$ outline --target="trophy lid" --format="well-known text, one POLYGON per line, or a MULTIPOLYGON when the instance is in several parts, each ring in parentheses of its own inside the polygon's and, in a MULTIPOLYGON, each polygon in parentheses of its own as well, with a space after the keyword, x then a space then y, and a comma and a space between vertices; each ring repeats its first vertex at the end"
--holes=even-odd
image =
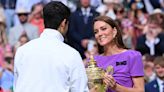
POLYGON ((97 64, 93 56, 94 55, 90 55, 90 58, 88 67, 97 67, 97 64))

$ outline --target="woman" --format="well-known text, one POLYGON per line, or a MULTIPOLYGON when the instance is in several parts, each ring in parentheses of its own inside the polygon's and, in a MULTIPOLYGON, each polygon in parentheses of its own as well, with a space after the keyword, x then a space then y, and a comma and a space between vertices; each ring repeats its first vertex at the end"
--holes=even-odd
POLYGON ((93 26, 94 28, 95 38, 102 49, 101 50, 102 53, 100 55, 96 56, 95 57, 98 66, 105 70, 111 66, 113 66, 114 70, 113 74, 105 74, 104 78, 104 82, 108 88, 106 92, 144 92, 144 80, 143 75, 144 77, 143 69, 143 65, 141 57, 142 57, 140 53, 136 51, 126 49, 125 45, 123 44, 121 31, 116 23, 110 18, 106 16, 100 16, 95 18, 93 26))

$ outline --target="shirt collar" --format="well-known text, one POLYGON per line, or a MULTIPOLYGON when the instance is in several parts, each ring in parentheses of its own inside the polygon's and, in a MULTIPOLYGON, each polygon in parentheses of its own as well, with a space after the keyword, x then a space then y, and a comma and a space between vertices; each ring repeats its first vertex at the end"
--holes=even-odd
POLYGON ((162 85, 162 84, 164 81, 160 79, 157 77, 157 81, 158 85, 162 85))
POLYGON ((45 30, 44 28, 43 34, 42 32, 40 37, 50 37, 55 38, 63 42, 64 41, 64 37, 62 35, 59 31, 54 29, 46 28, 45 30))
POLYGON ((90 7, 86 8, 82 7, 81 10, 83 15, 85 15, 89 16, 89 15, 91 8, 90 7))

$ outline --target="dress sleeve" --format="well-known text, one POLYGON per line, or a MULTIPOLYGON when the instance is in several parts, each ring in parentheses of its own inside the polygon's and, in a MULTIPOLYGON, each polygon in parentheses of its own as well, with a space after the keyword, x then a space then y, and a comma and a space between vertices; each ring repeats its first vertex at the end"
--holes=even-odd
POLYGON ((130 75, 133 76, 144 76, 144 71, 143 67, 142 56, 139 52, 135 51, 136 52, 132 53, 131 57, 130 66, 129 65, 130 69, 130 75))

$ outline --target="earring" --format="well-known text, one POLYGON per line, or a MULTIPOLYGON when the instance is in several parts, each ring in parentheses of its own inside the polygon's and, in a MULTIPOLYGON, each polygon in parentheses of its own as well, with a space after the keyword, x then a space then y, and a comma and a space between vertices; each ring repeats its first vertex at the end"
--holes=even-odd
POLYGON ((116 35, 113 35, 113 39, 115 36, 116 35))

